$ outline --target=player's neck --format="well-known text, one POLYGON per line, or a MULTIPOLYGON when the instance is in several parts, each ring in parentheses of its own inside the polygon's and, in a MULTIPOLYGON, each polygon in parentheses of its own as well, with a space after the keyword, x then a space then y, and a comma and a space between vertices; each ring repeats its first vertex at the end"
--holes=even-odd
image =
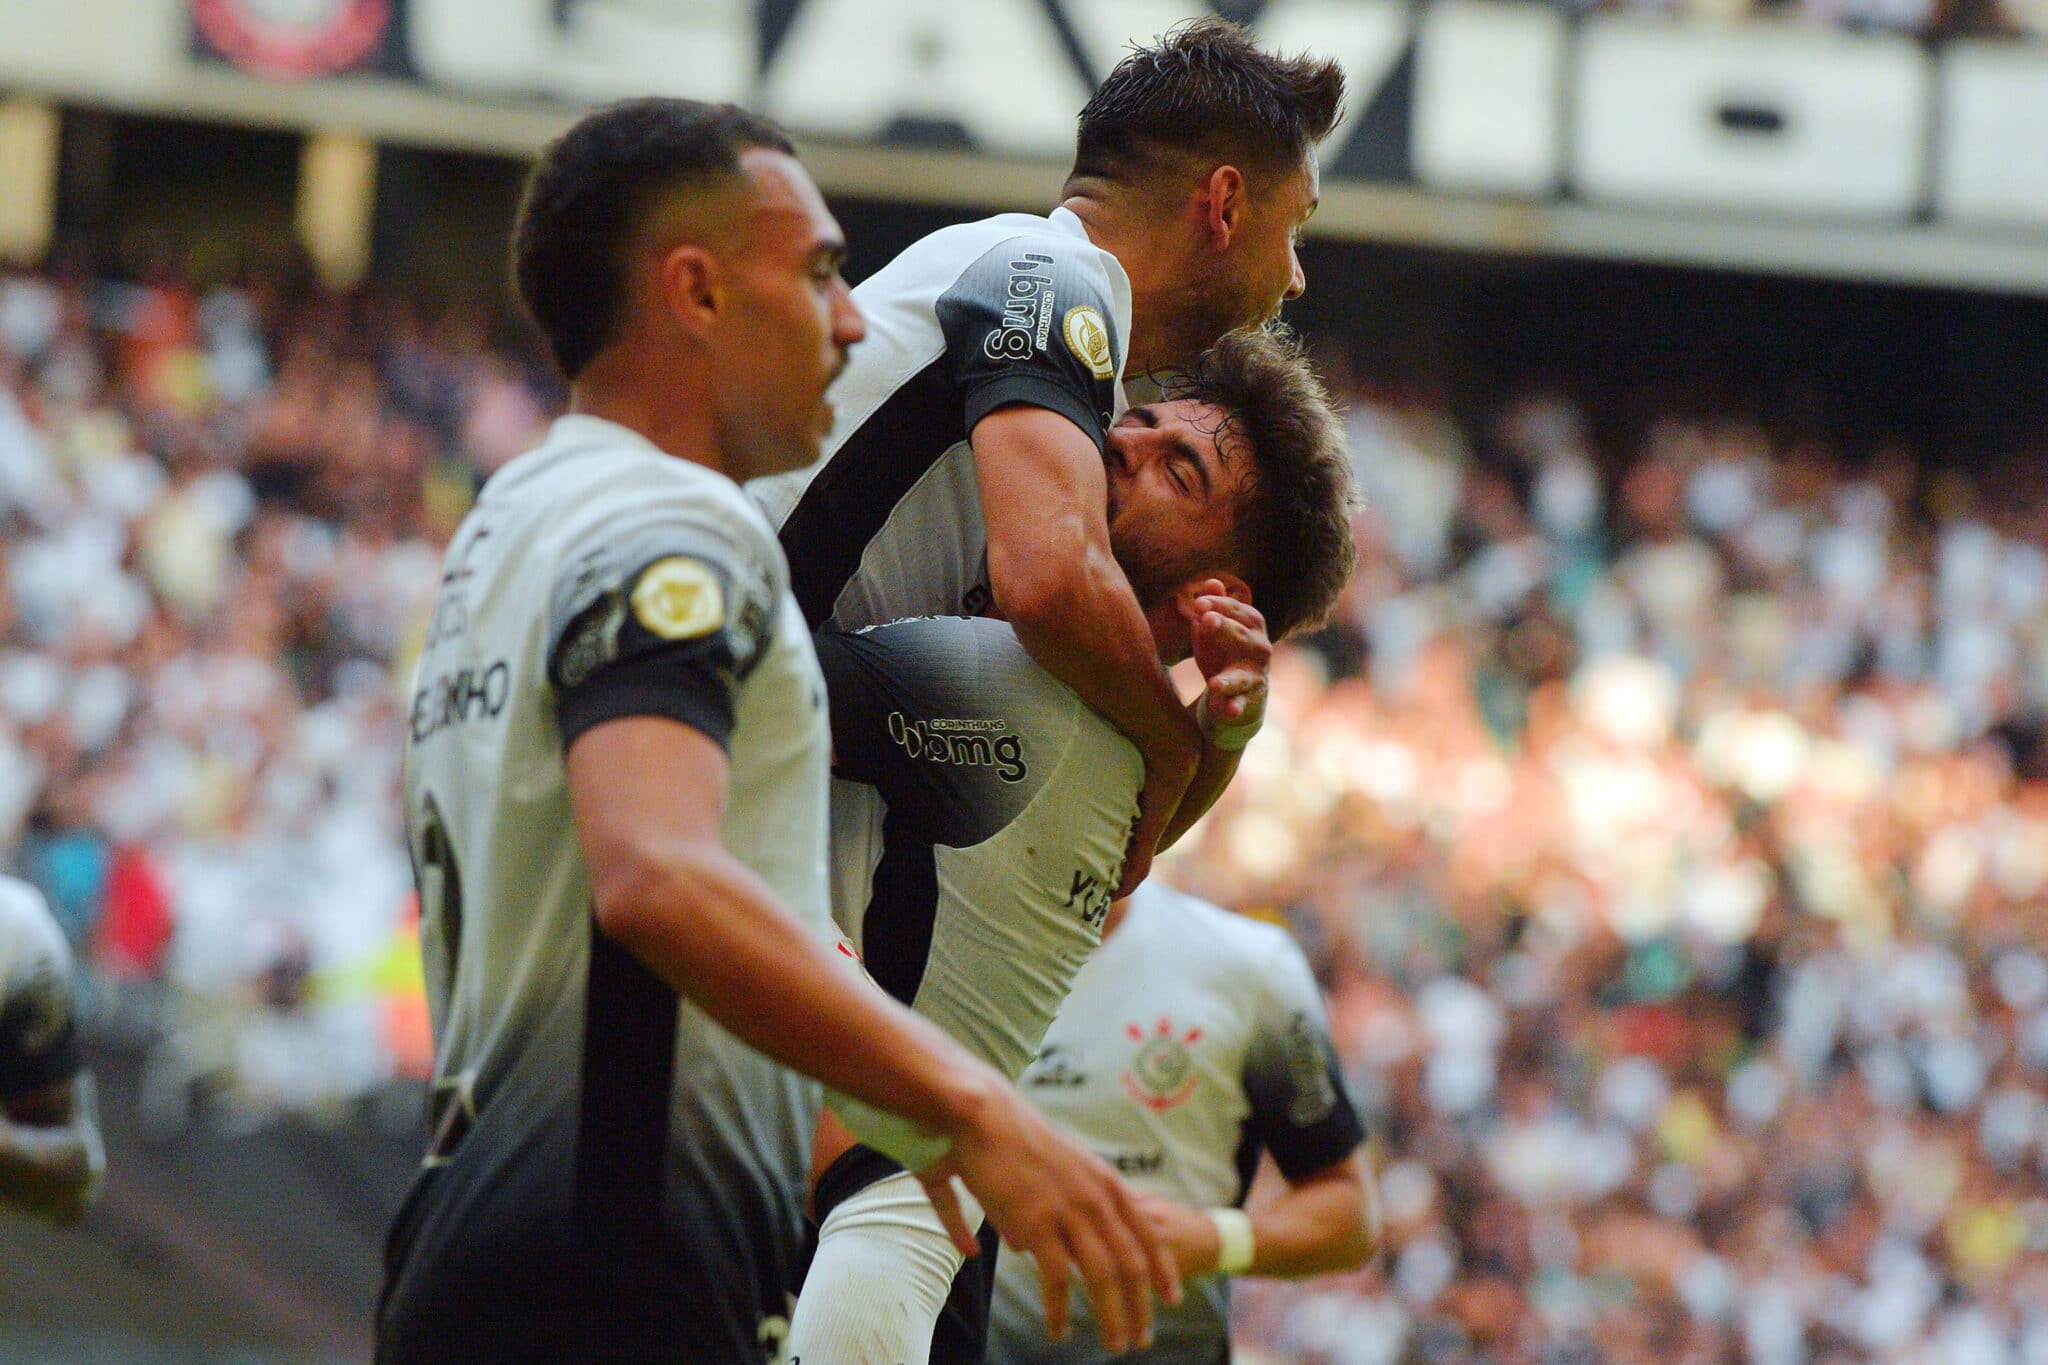
POLYGON ((1083 191, 1071 195, 1061 204, 1081 220, 1092 244, 1114 256, 1123 268, 1132 291, 1132 326, 1125 373, 1132 376, 1181 367, 1202 347, 1189 347, 1173 325, 1183 288, 1174 280, 1176 255, 1172 242, 1162 240, 1154 221, 1111 196, 1083 191))
POLYGON ((694 387, 671 374, 666 382, 655 381, 629 356, 609 351, 593 360, 570 386, 572 413, 600 418, 635 431, 665 453, 735 478, 718 439, 716 420, 708 404, 697 399, 694 387))

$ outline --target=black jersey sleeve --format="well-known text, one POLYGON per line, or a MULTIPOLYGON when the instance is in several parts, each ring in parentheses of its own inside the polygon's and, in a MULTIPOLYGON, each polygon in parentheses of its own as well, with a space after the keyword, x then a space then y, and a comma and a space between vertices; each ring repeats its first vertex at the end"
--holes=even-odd
POLYGON ((1305 960, 1290 941, 1269 958, 1258 1032, 1246 1054, 1243 1081, 1251 1112, 1247 1133, 1271 1152, 1284 1177, 1295 1181, 1343 1160, 1363 1142, 1365 1131, 1342 1080, 1320 995, 1305 960))
POLYGON ((968 431, 988 413, 1012 403, 1044 407, 1068 417, 1100 447, 1112 418, 1119 347, 1115 307, 1098 253, 1085 244, 1048 237, 1025 237, 999 244, 969 267, 938 300, 936 307, 968 431))
POLYGON ((548 671, 564 747, 604 720, 636 715, 663 716, 689 725, 725 746, 734 725, 735 690, 768 648, 777 600, 767 554, 727 528, 682 517, 651 516, 636 527, 624 528, 572 559, 555 589, 550 609, 548 671))
POLYGON ((997 623, 966 618, 920 618, 855 632, 825 631, 816 636, 818 658, 827 683, 836 776, 875 787, 905 834, 923 843, 967 847, 992 837, 1025 809, 1037 787, 1033 749, 1046 738, 1030 733, 1060 722, 1023 701, 1002 675, 1003 665, 984 667, 981 635, 1009 629, 997 623))

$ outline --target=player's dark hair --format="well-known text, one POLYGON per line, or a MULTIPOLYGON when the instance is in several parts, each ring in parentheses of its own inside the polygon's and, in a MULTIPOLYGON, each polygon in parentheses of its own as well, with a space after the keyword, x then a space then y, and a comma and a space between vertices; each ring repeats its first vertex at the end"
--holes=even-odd
POLYGON ((1226 334, 1167 386, 1167 397, 1212 403, 1227 415, 1217 441, 1226 451, 1234 440, 1249 446, 1253 470, 1239 501, 1233 547, 1235 561, 1274 640, 1323 622, 1352 574, 1357 553, 1350 520, 1358 505, 1345 430, 1298 340, 1280 329, 1242 329, 1226 334))
POLYGON ((563 374, 572 380, 617 335, 625 301, 624 253, 647 208, 661 196, 713 187, 740 175, 740 154, 755 147, 794 153, 787 136, 769 120, 733 105, 668 98, 642 98, 612 104, 588 113, 546 148, 527 180, 513 233, 513 276, 517 294, 546 339, 563 374))
POLYGON ((1326 137, 1341 116, 1346 81, 1338 63, 1304 53, 1289 58, 1260 50, 1243 28, 1224 19, 1209 17, 1192 20, 1173 29, 1149 47, 1135 49, 1111 71, 1080 113, 1075 163, 1068 184, 1093 177, 1123 184, 1143 183, 1153 172, 1199 154, 1238 164, 1249 173, 1289 173, 1302 164, 1312 147, 1326 137))

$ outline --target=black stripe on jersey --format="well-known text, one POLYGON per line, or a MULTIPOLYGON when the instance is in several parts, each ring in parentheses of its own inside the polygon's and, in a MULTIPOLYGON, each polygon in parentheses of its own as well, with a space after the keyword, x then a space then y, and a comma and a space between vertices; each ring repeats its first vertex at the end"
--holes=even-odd
POLYGON ((624 1313, 640 1328, 659 1325, 647 1319, 673 1319, 672 1340, 683 1340, 685 1304, 669 1278, 663 1248, 664 1175, 676 1048, 678 996, 626 950, 599 930, 592 919, 580 1088, 573 1213, 581 1262, 584 1330, 603 1334, 624 1313))
POLYGON ((912 1006, 928 961, 938 901, 938 887, 934 846, 911 837, 901 818, 892 812, 884 818, 883 835, 884 850, 873 875, 871 897, 862 925, 862 956, 871 975, 894 999, 912 1006))
POLYGON ((912 487, 946 451, 967 438, 962 399, 954 383, 950 358, 943 354, 897 388, 827 461, 784 521, 779 537, 789 563, 793 591, 814 633, 830 617, 838 597, 858 569, 865 550, 912 487))

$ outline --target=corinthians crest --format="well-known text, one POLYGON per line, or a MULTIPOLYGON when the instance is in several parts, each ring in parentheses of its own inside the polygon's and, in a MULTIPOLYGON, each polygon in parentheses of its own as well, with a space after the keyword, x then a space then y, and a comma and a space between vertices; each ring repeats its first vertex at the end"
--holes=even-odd
POLYGON ((1199 1081, 1189 1049, 1202 1035, 1198 1026, 1177 1035, 1169 1018, 1162 1016, 1149 1033, 1137 1022, 1126 1024, 1127 1035, 1139 1046, 1132 1065, 1121 1074, 1123 1086, 1133 1100, 1159 1113, 1173 1109, 1191 1097, 1199 1081))

